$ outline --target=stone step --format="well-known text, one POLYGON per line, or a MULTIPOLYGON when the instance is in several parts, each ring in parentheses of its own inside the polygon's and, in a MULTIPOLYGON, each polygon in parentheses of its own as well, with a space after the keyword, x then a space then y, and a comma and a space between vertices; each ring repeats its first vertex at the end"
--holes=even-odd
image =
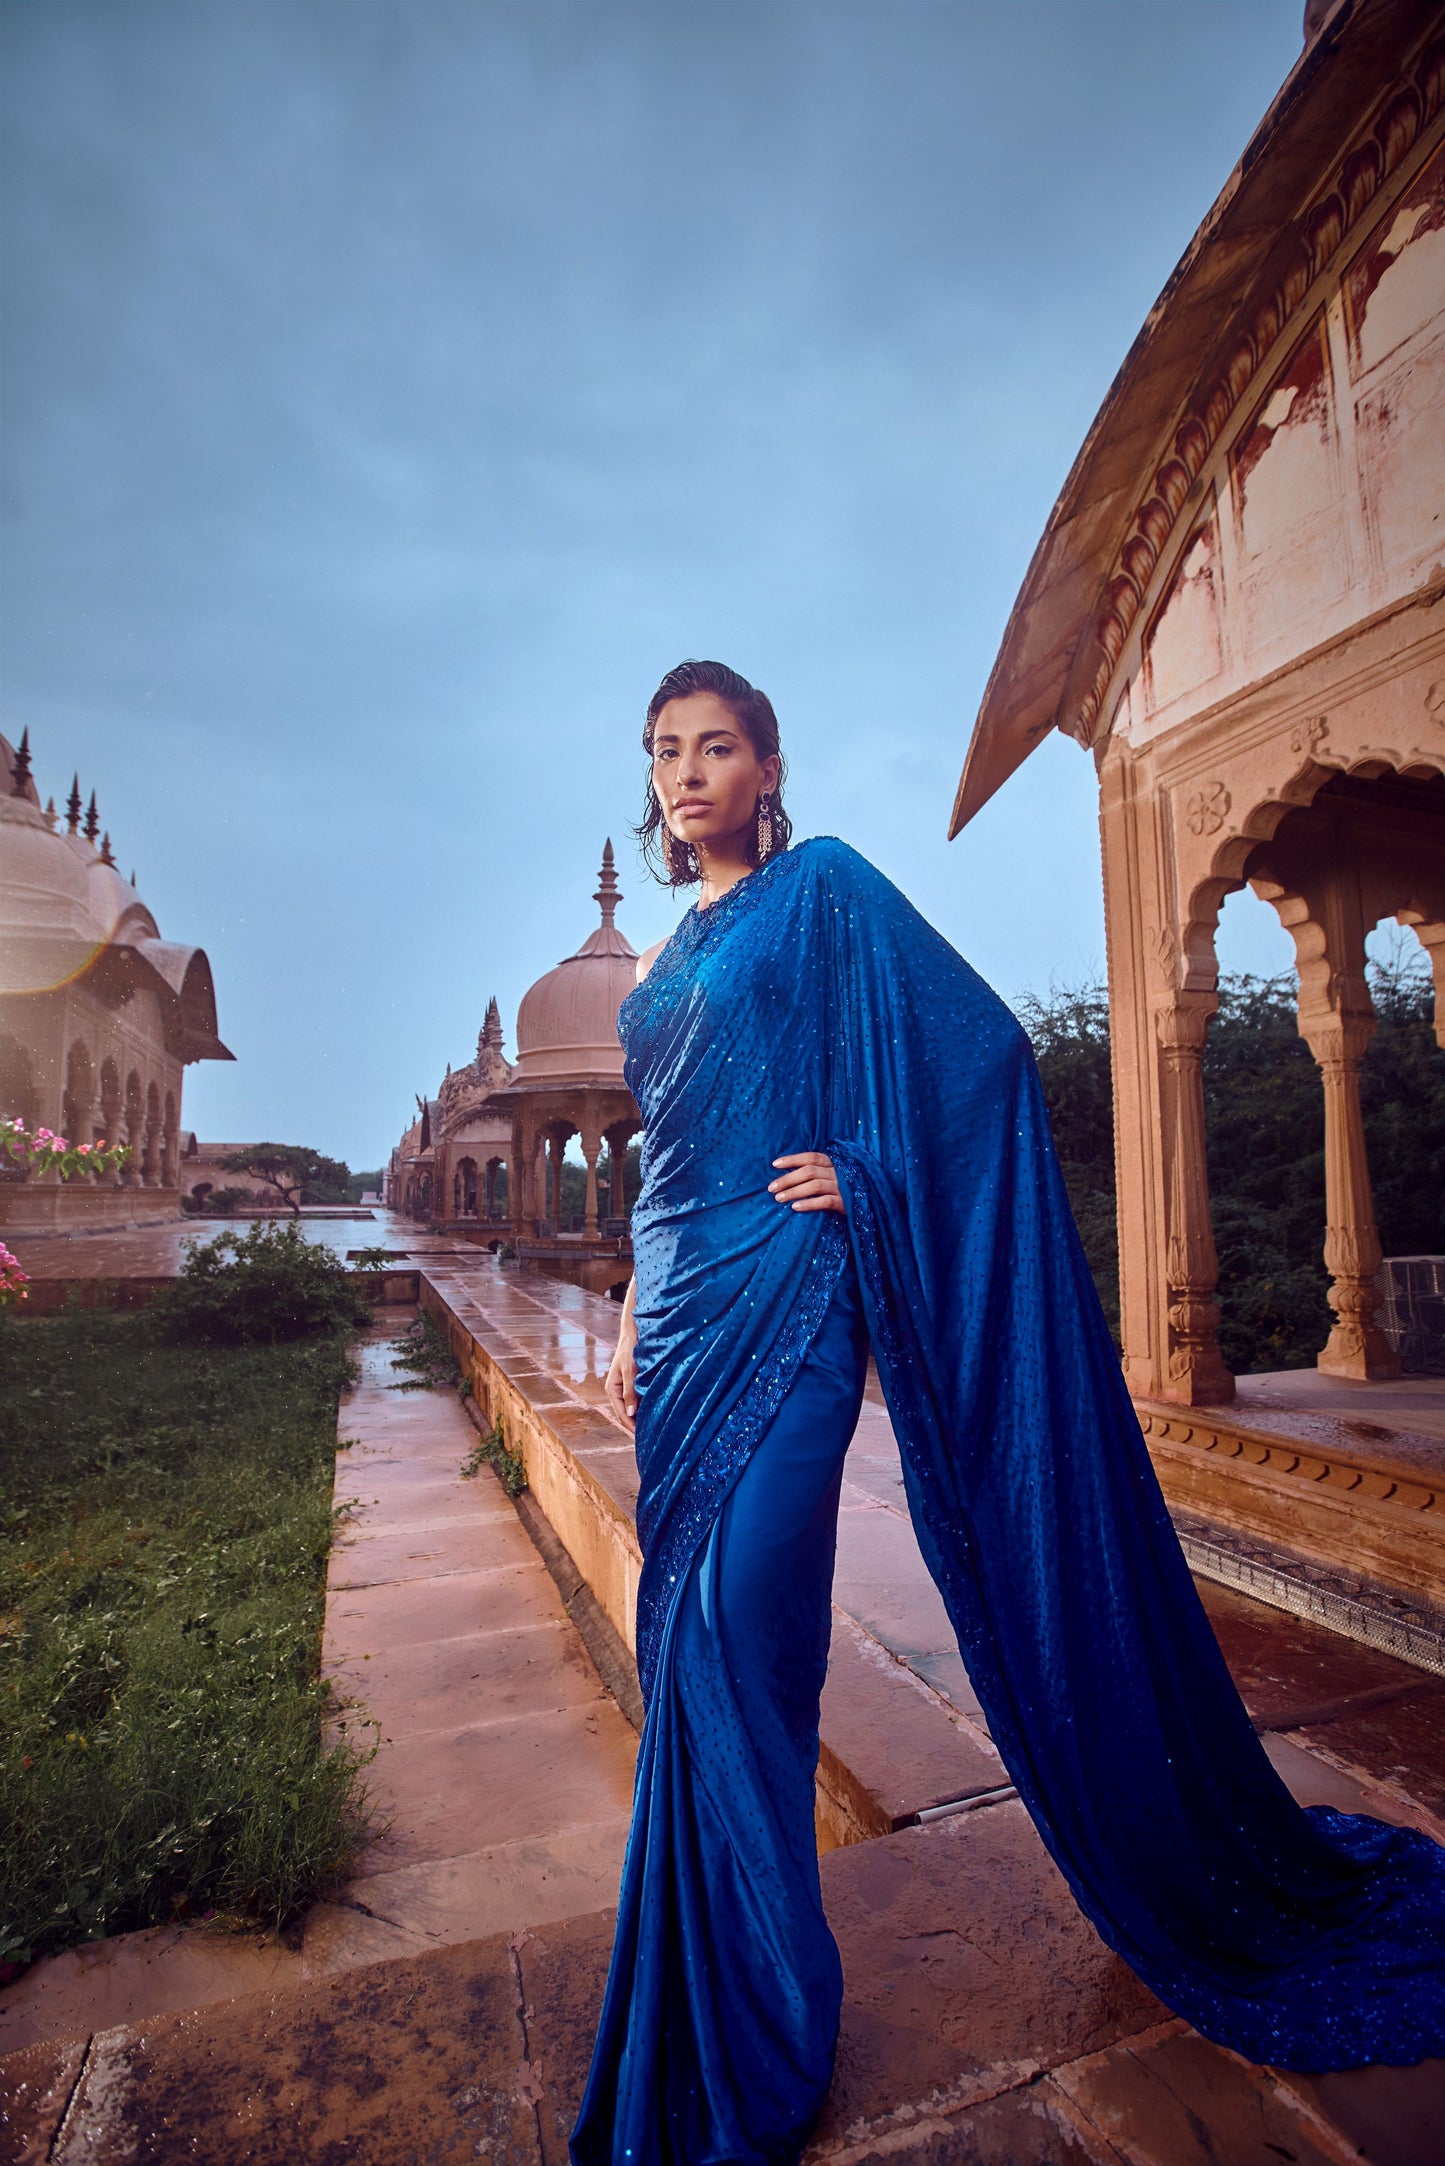
MULTIPOLYGON (((835 2081, 807 2157, 813 2166, 907 2159, 933 2166, 1249 2166, 1285 2158, 1304 2166, 1438 2166, 1437 2130, 1445 2124, 1445 2063, 1314 2078, 1256 2069, 1172 2020, 1080 1915, 1019 1804, 1001 1804, 836 1851, 822 1862, 825 1905, 844 1960, 845 2000, 835 2081)), ((207 2166, 280 2166, 354 2157, 370 2166, 414 2166, 417 2160, 488 2158, 508 2166, 562 2166, 587 2066, 611 1941, 612 1915, 604 1911, 352 1970, 338 1977, 27 2049, 0 2064, 0 2125, 7 2159, 67 2166, 147 2166, 189 2157, 207 2166)))

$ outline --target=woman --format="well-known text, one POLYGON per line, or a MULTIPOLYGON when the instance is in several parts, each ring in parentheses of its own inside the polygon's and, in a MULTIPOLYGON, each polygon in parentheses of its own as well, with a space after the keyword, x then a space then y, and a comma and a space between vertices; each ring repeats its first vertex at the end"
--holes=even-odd
POLYGON ((890 884, 845 845, 825 839, 789 849, 776 721, 766 697, 718 663, 684 663, 662 681, 643 735, 653 765, 642 832, 672 884, 701 888, 673 937, 645 955, 618 1022, 645 1128, 644 1185, 631 1222, 636 1263, 607 1390, 635 1433, 640 1474, 638 1660, 647 1707, 611 1971, 572 2154, 578 2166, 731 2166, 796 2159, 828 2087, 841 2000, 840 1964, 820 1905, 812 1795, 839 1488, 870 1340, 901 1452, 912 1519, 1009 1774, 1086 1914, 1161 1998, 1205 2034, 1260 2062, 1317 2071, 1445 2052, 1445 1852, 1417 1833, 1294 1803, 1270 1766, 1233 1687, 1170 1525, 1072 1222, 1026 1037, 1005 1007, 890 884))

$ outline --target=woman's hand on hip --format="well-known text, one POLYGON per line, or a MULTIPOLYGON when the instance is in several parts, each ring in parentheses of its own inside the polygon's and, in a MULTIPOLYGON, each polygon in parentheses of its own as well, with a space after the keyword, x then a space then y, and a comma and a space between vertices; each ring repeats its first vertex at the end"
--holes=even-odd
POLYGON ((784 1169, 769 1185, 769 1191, 779 1202, 799 1211, 835 1211, 843 1214, 845 1208, 832 1161, 825 1152, 809 1151, 781 1156, 772 1162, 775 1168, 784 1169))

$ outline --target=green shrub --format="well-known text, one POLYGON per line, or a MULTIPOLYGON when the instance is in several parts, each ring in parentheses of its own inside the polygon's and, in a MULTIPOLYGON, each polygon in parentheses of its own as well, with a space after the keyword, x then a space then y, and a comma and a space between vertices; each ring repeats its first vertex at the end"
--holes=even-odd
POLYGON ((243 1234, 228 1230, 207 1243, 191 1243, 179 1279, 159 1296, 151 1311, 159 1331, 177 1341, 224 1344, 273 1343, 314 1332, 359 1327, 370 1313, 346 1265, 329 1249, 310 1242, 297 1221, 259 1220, 243 1234))

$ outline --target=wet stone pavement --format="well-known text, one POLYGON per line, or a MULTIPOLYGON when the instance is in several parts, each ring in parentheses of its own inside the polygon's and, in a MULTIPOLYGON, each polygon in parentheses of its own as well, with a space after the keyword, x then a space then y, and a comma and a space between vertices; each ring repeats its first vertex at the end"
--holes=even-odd
MULTIPOLYGON (((366 1348, 364 1380, 342 1409, 337 1498, 358 1500, 332 1561, 325 1660, 383 1741, 373 1774, 391 1821, 344 1891, 309 1917, 301 1949, 257 1948, 232 1974, 180 1975, 201 1935, 126 1936, 149 1947, 117 1991, 76 1958, 48 2001, 32 1975, 1 1998, 0 2160, 267 2162, 409 2166, 449 2159, 560 2166, 586 2067, 605 1968, 635 1747, 516 1511, 492 1476, 459 1477, 476 1434, 454 1393, 395 1391, 385 1325, 366 1348)), ((824 1750, 868 1837, 823 1856, 824 1895, 848 1981, 836 2076, 810 2161, 1149 2166, 1272 2166, 1280 2160, 1443 2166, 1445 2064, 1312 2078, 1252 2068, 1172 2019, 1084 1921, 1018 1803, 1005 1798, 914 1825, 929 1800, 983 1798, 1006 1783, 909 1529, 891 1430, 872 1393, 846 1471, 824 1750)), ((1445 1817, 1445 1682, 1405 1663, 1223 1589, 1203 1594, 1246 1703, 1295 1795, 1440 1831, 1445 1817)), ((601 1421, 600 1381, 616 1311, 586 1295, 433 1250, 437 1266, 485 1323, 525 1333, 527 1366, 578 1427, 601 1421)))

